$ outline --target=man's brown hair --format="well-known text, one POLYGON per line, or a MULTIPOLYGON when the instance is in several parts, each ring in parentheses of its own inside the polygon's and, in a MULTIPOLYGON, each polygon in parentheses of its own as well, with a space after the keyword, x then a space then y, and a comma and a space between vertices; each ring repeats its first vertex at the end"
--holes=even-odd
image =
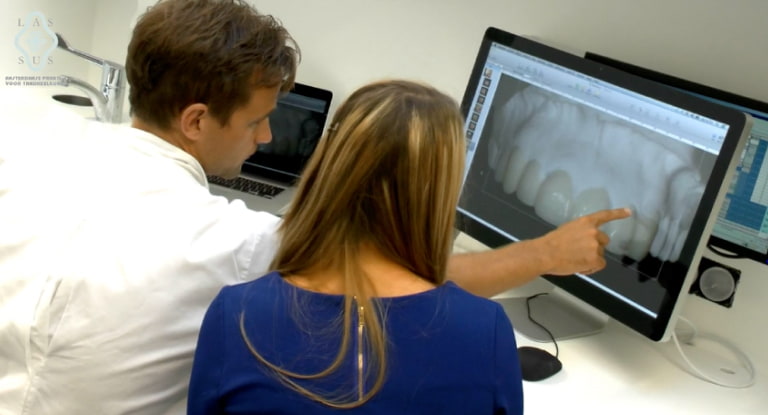
POLYGON ((145 122, 162 129, 168 129, 172 120, 187 106, 194 103, 205 103, 222 126, 226 124, 233 111, 247 102, 254 88, 280 86, 284 92, 292 88, 300 55, 298 47, 285 28, 272 16, 259 14, 251 5, 239 0, 161 0, 141 16, 134 29, 126 60, 127 77, 130 88, 129 100, 132 114, 145 122))

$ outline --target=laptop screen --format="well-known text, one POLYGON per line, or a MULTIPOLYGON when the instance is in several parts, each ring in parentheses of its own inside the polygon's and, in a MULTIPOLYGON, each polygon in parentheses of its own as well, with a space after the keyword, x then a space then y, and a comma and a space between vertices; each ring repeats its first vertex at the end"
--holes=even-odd
POLYGON ((270 115, 270 126, 272 134, 272 140, 269 144, 259 145, 258 151, 245 162, 242 169, 244 173, 265 177, 283 182, 289 185, 295 183, 305 166, 323 133, 332 98, 331 91, 299 83, 295 83, 294 89, 279 98, 277 107, 270 115))

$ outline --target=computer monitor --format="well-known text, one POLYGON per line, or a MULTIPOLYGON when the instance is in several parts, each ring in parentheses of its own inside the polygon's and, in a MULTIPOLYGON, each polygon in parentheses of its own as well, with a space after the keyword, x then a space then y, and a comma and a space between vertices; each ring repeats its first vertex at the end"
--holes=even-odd
MULTIPOLYGON (((634 216, 602 226, 611 239, 606 251, 607 267, 592 275, 542 276, 557 288, 547 297, 566 299, 547 303, 546 309, 565 304, 573 308, 552 315, 571 317, 578 310, 609 317, 654 341, 666 340, 697 271, 695 267, 706 244, 701 239, 715 223, 708 213, 723 200, 728 173, 734 170, 752 119, 745 114, 492 27, 486 30, 461 104, 466 117, 467 163, 457 214, 457 229, 492 248, 516 241, 540 237, 568 220, 603 209, 629 206, 634 216)), ((569 323, 554 327, 565 318, 555 317, 544 323, 556 337, 574 337, 585 333, 561 331, 574 327, 569 323)), ((519 332, 527 316, 517 318, 511 313, 513 323, 519 332)))
POLYGON ((717 219, 709 239, 710 248, 718 254, 729 257, 738 257, 751 259, 768 265, 768 156, 768 103, 763 102, 645 68, 591 52, 586 52, 585 58, 671 87, 719 104, 750 114, 754 120, 745 149, 741 154, 740 162, 722 205, 719 209, 717 219))

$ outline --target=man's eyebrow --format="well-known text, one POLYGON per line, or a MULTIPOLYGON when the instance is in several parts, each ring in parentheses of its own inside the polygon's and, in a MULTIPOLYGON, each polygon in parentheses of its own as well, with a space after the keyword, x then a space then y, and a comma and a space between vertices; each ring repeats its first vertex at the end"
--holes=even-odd
POLYGON ((250 122, 252 123, 249 124, 255 124, 260 122, 266 119, 275 111, 277 107, 273 107, 271 110, 261 117, 250 122))

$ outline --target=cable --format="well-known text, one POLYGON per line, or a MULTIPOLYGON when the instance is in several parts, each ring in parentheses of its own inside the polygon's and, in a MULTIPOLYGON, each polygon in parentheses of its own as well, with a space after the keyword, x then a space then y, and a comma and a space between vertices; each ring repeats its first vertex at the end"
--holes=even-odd
POLYGON ((746 388, 751 386, 755 383, 756 375, 754 366, 748 356, 737 347, 724 339, 713 335, 700 333, 692 322, 680 316, 680 320, 684 321, 693 329, 693 334, 687 344, 692 344, 692 339, 697 338, 711 340, 723 346, 728 349, 740 358, 742 364, 749 374, 749 378, 745 384, 730 384, 722 382, 706 374, 688 358, 683 349, 678 338, 677 332, 673 330, 672 338, 677 349, 686 364, 693 370, 695 375, 704 380, 720 386, 732 388, 746 388))
POLYGON ((682 321, 686 323, 690 327, 691 331, 690 333, 686 333, 685 336, 677 332, 677 325, 675 328, 674 335, 678 336, 678 340, 686 344, 690 344, 693 339, 698 335, 698 331, 696 326, 689 320, 683 316, 679 316, 677 321, 682 321))
POLYGON ((554 345, 556 350, 555 357, 558 358, 559 356, 559 347, 553 335, 550 330, 549 330, 543 325, 537 321, 532 317, 530 304, 530 300, 543 295, 548 295, 548 293, 539 293, 530 296, 526 298, 527 315, 530 321, 542 329, 548 334, 554 345))

